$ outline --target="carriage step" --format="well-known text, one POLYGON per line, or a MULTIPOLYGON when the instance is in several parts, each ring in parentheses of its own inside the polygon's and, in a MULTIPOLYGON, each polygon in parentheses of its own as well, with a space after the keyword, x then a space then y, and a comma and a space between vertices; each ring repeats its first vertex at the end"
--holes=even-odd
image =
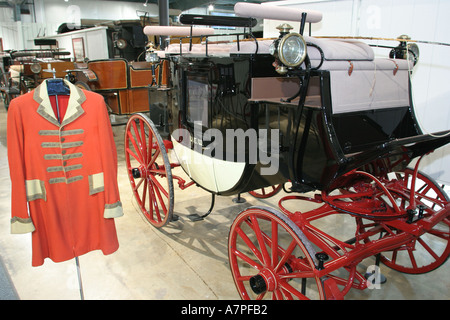
POLYGON ((211 204, 209 209, 207 213, 201 216, 197 214, 191 214, 187 216, 190 220, 194 222, 199 221, 201 221, 209 215, 212 211, 214 207, 215 201, 215 194, 211 194, 211 204))
POLYGON ((200 221, 204 220, 204 216, 201 216, 197 214, 192 214, 187 216, 190 220, 194 222, 199 221, 200 221))

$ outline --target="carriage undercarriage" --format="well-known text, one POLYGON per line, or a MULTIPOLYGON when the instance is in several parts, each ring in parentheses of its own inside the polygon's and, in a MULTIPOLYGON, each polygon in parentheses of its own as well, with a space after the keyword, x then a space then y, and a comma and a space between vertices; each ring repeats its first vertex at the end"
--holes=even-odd
MULTIPOLYGON (((230 229, 228 244, 230 268, 241 298, 264 299, 342 299, 351 288, 363 290, 376 284, 376 273, 368 277, 357 271, 358 264, 366 258, 378 255, 379 261, 397 271, 412 274, 427 273, 437 268, 447 260, 450 253, 450 198, 435 181, 419 171, 418 166, 414 169, 408 168, 401 172, 391 172, 385 177, 376 177, 364 171, 352 171, 345 176, 347 183, 329 192, 318 192, 283 196, 278 203, 279 209, 257 206, 249 208, 238 214, 230 229), (321 220, 333 219, 334 215, 346 215, 353 224, 347 224, 346 238, 336 237, 314 226, 321 220)), ((172 173, 173 168, 179 167, 178 163, 170 162, 168 155, 173 147, 171 142, 161 138, 154 125, 145 115, 135 114, 128 123, 125 142, 127 168, 134 194, 143 215, 152 225, 159 228, 172 221, 175 203, 174 186, 176 182, 182 191, 196 184, 172 173)), ((279 190, 279 185, 272 188, 261 188, 269 191, 265 196, 257 189, 259 196, 267 197, 279 190)))
MULTIPOLYGON (((382 138, 378 136, 364 145, 359 143, 359 137, 351 140, 343 128, 345 124, 359 122, 353 111, 347 114, 344 106, 338 115, 331 112, 331 72, 308 68, 295 74, 299 79, 298 100, 269 99, 248 95, 248 102, 239 113, 234 109, 235 123, 248 128, 258 129, 262 124, 268 128, 275 123, 280 133, 280 165, 283 178, 261 179, 258 165, 241 164, 243 173, 232 188, 221 188, 217 182, 210 187, 201 180, 208 168, 216 166, 215 175, 220 176, 227 167, 212 156, 196 167, 186 165, 186 154, 180 143, 182 139, 173 133, 176 128, 192 128, 186 115, 190 100, 187 87, 190 80, 196 83, 196 90, 206 84, 201 76, 202 71, 209 83, 213 83, 217 99, 211 99, 210 110, 226 105, 225 100, 236 105, 247 86, 246 81, 231 81, 230 70, 219 66, 217 74, 211 75, 204 58, 183 57, 178 51, 172 71, 172 80, 181 84, 174 92, 166 91, 169 116, 160 114, 151 120, 143 114, 135 114, 130 117, 125 132, 125 153, 127 170, 133 193, 143 215, 152 226, 160 228, 174 220, 175 184, 182 190, 197 185, 217 196, 249 192, 257 198, 271 197, 282 189, 291 192, 278 201, 278 209, 260 206, 251 207, 239 213, 230 227, 228 242, 228 255, 231 272, 239 294, 244 299, 343 299, 350 289, 365 289, 376 284, 377 271, 366 276, 356 269, 364 259, 377 255, 377 261, 397 271, 412 274, 420 274, 432 271, 442 265, 450 255, 450 198, 434 180, 418 170, 422 157, 450 141, 449 132, 426 136, 417 128, 409 98, 409 89, 402 88, 396 95, 405 96, 398 106, 365 111, 363 121, 372 120, 374 128, 382 127, 379 119, 386 119, 385 112, 398 120, 397 126, 382 138), (323 231, 318 225, 337 216, 345 216, 347 231, 337 230, 336 234, 323 231), (182 167, 192 180, 188 181, 173 173, 172 169, 182 167), (319 88, 310 94, 311 82, 319 88), (218 73, 222 76, 218 82, 214 78, 218 73), (176 104, 173 97, 182 97, 176 104), (286 126, 282 120, 289 120, 286 126)), ((201 113, 199 120, 224 132, 233 121, 222 127, 224 121, 206 120, 201 113)), ((205 150, 204 141, 194 134, 189 141, 193 151, 196 144, 205 150)), ((245 55, 240 52, 235 61, 247 75, 245 55)), ((253 55, 248 61, 250 74, 257 58, 253 55)), ((398 73, 408 79, 409 67, 403 67, 398 73)), ((224 61, 231 61, 211 59, 210 69, 224 61)), ((399 69, 399 62, 395 62, 394 77, 399 69)), ((350 60, 351 74, 354 66, 350 60)))

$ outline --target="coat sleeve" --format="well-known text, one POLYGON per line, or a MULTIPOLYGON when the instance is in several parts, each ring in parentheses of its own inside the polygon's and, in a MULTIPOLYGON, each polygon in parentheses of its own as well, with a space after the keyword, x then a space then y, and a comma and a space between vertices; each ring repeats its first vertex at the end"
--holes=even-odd
POLYGON ((106 205, 105 203, 104 218, 116 218, 123 215, 123 210, 119 194, 117 177, 118 163, 117 154, 112 130, 106 106, 102 97, 101 102, 101 108, 99 108, 99 126, 98 124, 100 138, 101 142, 99 146, 102 163, 104 170, 104 186, 106 205))
POLYGON ((32 232, 35 230, 32 220, 29 214, 26 189, 24 154, 24 129, 20 109, 20 105, 16 101, 18 100, 12 100, 8 110, 7 121, 7 149, 11 183, 11 233, 16 234, 32 232))

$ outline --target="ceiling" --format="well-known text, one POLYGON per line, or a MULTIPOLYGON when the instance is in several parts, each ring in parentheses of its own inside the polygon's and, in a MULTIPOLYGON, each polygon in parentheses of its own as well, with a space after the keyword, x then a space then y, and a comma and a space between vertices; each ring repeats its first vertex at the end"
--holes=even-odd
MULTIPOLYGON (((239 2, 260 3, 271 1, 275 0, 169 0, 169 8, 182 10, 182 11, 198 7, 205 7, 211 4, 214 5, 215 9, 224 10, 228 10, 232 11, 235 3, 239 2)), ((144 4, 146 0, 112 0, 115 1, 121 1, 139 3, 139 2, 144 4)), ((148 0, 148 3, 152 3, 157 4, 159 0, 148 0)))

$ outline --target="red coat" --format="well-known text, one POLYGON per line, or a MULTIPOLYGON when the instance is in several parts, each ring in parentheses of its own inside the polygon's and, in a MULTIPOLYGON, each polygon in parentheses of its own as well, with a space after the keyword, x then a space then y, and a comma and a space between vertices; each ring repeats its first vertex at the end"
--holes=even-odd
POLYGON ((119 248, 114 218, 123 215, 117 183, 117 156, 112 132, 103 96, 92 92, 82 90, 65 81, 70 89, 70 96, 60 96, 59 102, 61 111, 62 125, 57 119, 48 95, 46 81, 33 91, 12 100, 8 111, 7 128, 7 147, 12 187, 11 194, 12 206, 11 233, 32 233, 32 266, 42 265, 47 257, 56 262, 64 261, 94 250, 101 249, 104 254, 111 254, 119 248))

